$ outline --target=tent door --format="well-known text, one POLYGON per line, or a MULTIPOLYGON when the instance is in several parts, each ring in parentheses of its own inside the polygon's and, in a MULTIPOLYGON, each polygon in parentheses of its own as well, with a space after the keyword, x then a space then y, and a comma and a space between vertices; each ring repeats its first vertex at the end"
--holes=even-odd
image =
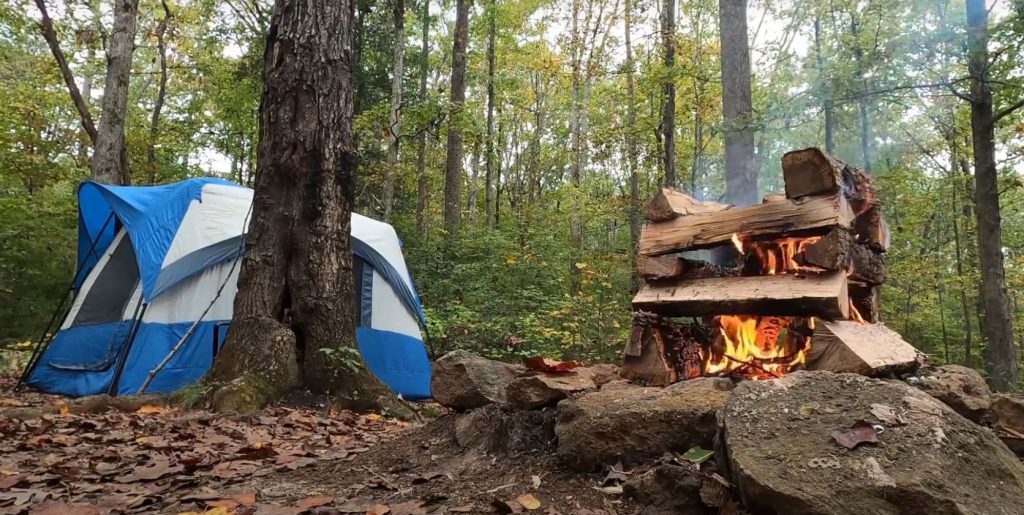
POLYGON ((78 371, 103 371, 108 369, 114 364, 119 353, 128 337, 134 322, 133 320, 124 320, 116 324, 109 339, 105 352, 102 355, 94 356, 99 359, 84 362, 80 360, 72 361, 66 361, 57 359, 51 360, 46 364, 58 369, 78 371))

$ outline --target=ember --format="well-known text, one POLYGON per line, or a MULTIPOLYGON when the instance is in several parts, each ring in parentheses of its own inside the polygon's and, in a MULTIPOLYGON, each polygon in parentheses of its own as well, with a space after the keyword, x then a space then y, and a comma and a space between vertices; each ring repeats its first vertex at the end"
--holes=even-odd
POLYGON ((859 336, 885 334, 886 345, 910 345, 872 327, 878 322, 878 287, 885 279, 883 254, 889 245, 889 235, 870 177, 812 148, 788 153, 782 159, 787 196, 771 195, 760 205, 740 208, 700 201, 666 188, 650 202, 639 248, 638 273, 647 281, 632 301, 637 313, 624 361, 623 376, 652 384, 664 384, 702 375, 754 379, 776 378, 814 363, 821 352, 811 344, 822 336, 829 353, 851 358, 860 367, 865 358, 873 363, 867 370, 891 370, 894 363, 885 363, 886 352, 873 352, 868 347, 879 343, 859 336), (677 253, 712 248, 716 263, 698 261, 677 253), (863 331, 834 325, 843 319, 867 328, 863 331), (848 352, 837 350, 842 345, 858 347, 848 352), (689 323, 673 317, 690 317, 689 323))

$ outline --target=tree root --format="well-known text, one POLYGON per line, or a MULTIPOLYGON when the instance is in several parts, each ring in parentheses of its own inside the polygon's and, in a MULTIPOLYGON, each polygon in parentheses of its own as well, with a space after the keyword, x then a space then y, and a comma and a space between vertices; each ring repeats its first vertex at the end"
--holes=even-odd
POLYGON ((67 402, 35 407, 19 407, 0 410, 0 419, 11 419, 26 420, 40 418, 46 415, 54 415, 62 413, 81 414, 100 413, 112 410, 124 412, 131 412, 138 411, 142 406, 149 405, 166 406, 172 403, 169 396, 161 394, 150 394, 113 397, 104 394, 78 398, 67 402))

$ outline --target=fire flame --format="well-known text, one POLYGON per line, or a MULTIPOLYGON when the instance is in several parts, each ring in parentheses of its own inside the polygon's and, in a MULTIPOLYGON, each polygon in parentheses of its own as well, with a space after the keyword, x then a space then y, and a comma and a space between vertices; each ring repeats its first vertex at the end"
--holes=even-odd
MULTIPOLYGON (((811 337, 807 335, 814 330, 815 318, 758 316, 746 315, 723 315, 715 318, 721 335, 704 354, 704 374, 709 375, 730 375, 755 379, 765 379, 779 377, 805 364, 807 352, 811 349, 811 337)), ((801 238, 791 237, 778 240, 744 242, 740 236, 734 233, 731 238, 733 245, 756 268, 754 272, 761 275, 792 274, 821 271, 817 268, 798 263, 797 256, 806 250, 808 246, 820 240, 819 236, 801 238)))

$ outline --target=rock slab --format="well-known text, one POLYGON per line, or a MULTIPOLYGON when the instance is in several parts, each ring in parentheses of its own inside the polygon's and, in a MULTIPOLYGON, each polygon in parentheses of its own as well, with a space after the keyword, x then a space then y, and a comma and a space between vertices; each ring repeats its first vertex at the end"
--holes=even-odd
POLYGON ((733 387, 732 380, 720 378, 700 378, 674 384, 666 388, 642 387, 612 382, 600 390, 560 402, 555 430, 558 440, 558 454, 566 464, 579 470, 591 470, 620 461, 627 463, 658 457, 669 451, 683 452, 696 445, 707 447, 712 445, 716 428, 716 411, 723 406, 733 387))
POLYGON ((904 383, 829 372, 796 372, 778 380, 745 382, 739 385, 720 414, 719 459, 738 489, 745 506, 754 513, 819 514, 940 514, 1003 515, 1024 513, 1024 465, 989 431, 967 420, 936 399, 904 383), (836 443, 831 434, 864 421, 879 427, 878 444, 862 444, 849 451, 836 443))
POLYGON ((438 359, 433 365, 431 383, 432 397, 442 405, 460 411, 477 408, 493 403, 506 404, 506 388, 517 376, 525 371, 525 367, 491 360, 463 350, 455 350, 438 359))
POLYGON ((916 385, 923 390, 949 406, 961 415, 975 422, 980 422, 989 410, 991 392, 982 376, 973 369, 959 365, 943 365, 927 371, 916 385))
POLYGON ((506 391, 507 402, 512 409, 519 410, 529 410, 556 405, 559 401, 584 392, 596 390, 598 385, 594 378, 595 372, 586 368, 579 368, 569 372, 555 373, 537 372, 531 375, 517 378, 511 382, 506 391))

